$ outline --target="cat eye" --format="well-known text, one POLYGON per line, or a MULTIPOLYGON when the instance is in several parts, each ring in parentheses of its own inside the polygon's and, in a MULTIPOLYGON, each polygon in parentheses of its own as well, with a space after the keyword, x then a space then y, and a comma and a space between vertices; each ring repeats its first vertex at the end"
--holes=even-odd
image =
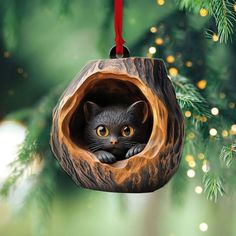
POLYGON ((101 125, 97 127, 96 130, 97 135, 101 137, 107 137, 109 135, 109 131, 107 127, 103 125, 101 125))
POLYGON ((126 125, 128 126, 124 126, 121 131, 122 136, 127 137, 131 137, 134 133, 134 128, 130 126, 126 125))

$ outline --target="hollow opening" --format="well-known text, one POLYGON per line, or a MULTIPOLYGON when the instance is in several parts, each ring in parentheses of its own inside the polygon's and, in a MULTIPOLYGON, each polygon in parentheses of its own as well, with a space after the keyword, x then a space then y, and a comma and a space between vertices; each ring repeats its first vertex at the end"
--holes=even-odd
POLYGON ((85 149, 89 151, 86 147, 85 143, 84 131, 85 123, 85 119, 83 111, 83 106, 86 101, 90 101, 94 102, 102 107, 118 105, 121 104, 127 106, 127 107, 133 103, 139 100, 144 100, 148 105, 148 117, 146 123, 145 135, 146 139, 145 142, 147 143, 151 135, 153 125, 153 121, 152 110, 148 100, 141 91, 136 84, 125 80, 113 79, 107 78, 109 79, 96 79, 90 82, 85 88, 82 94, 84 94, 78 106, 75 111, 71 117, 69 125, 70 137, 73 142, 79 147, 85 149))

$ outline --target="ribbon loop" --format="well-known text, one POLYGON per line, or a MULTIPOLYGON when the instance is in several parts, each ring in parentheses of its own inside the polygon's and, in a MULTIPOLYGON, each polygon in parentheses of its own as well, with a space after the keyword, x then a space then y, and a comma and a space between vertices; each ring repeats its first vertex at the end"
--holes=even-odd
POLYGON ((122 55, 124 54, 123 45, 125 42, 123 38, 122 37, 122 33, 123 15, 123 0, 114 0, 114 21, 115 35, 116 51, 116 55, 122 55))

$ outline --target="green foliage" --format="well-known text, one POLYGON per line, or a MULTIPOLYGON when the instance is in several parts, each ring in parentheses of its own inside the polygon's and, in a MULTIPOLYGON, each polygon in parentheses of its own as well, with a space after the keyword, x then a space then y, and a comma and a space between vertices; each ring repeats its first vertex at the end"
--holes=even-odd
POLYGON ((223 196, 223 195, 225 192, 222 182, 221 177, 217 176, 213 174, 208 173, 203 177, 204 189, 204 193, 205 191, 207 195, 207 199, 212 200, 215 202, 216 202, 219 196, 223 196))
POLYGON ((30 176, 29 179, 32 183, 31 182, 32 186, 30 190, 24 200, 23 208, 26 212, 31 208, 32 216, 32 223, 36 226, 33 228, 37 231, 34 235, 45 235, 45 231, 46 233, 50 222, 51 210, 53 204, 54 194, 55 196, 56 181, 55 177, 56 171, 54 159, 49 151, 45 157, 42 161, 41 166, 42 164, 42 170, 35 174, 30 176))
MULTIPOLYGON (((225 193, 224 189, 235 184, 232 181, 235 171, 234 167, 236 155, 236 144, 230 140, 220 137, 220 131, 226 128, 226 123, 233 123, 235 115, 227 106, 228 101, 224 100, 226 115, 223 117, 223 110, 220 106, 223 101, 217 98, 221 89, 221 84, 227 80, 227 73, 230 69, 221 63, 215 63, 215 53, 211 61, 207 57, 211 50, 214 51, 217 44, 200 36, 200 29, 196 30, 191 24, 192 18, 175 10, 171 15, 166 15, 165 19, 154 22, 158 29, 156 34, 151 33, 148 27, 141 37, 134 42, 135 48, 134 53, 144 52, 152 45, 157 47, 157 56, 164 58, 168 55, 175 55, 175 62, 167 66, 176 67, 184 76, 180 75, 173 77, 172 81, 175 88, 178 102, 183 112, 190 111, 192 115, 185 121, 186 135, 184 153, 193 155, 195 159, 200 152, 207 153, 211 167, 215 166, 203 177, 204 188, 208 199, 215 201, 225 193), (211 118, 209 103, 219 107, 222 121, 217 117, 211 118), (207 87, 204 91, 199 91, 194 84, 201 79, 207 80, 207 87), (209 127, 217 127, 218 137, 209 137, 209 127), (221 77, 225 79, 220 85, 219 91, 214 90, 208 85, 218 83, 221 77), (163 39, 163 45, 153 45, 157 37, 163 39), (209 119, 204 124, 199 121, 198 117, 206 117, 209 119), (186 61, 192 61, 191 68, 185 66, 186 61), (227 176, 223 173, 225 166, 231 168, 227 170, 227 176), (210 67, 216 68, 214 75, 210 67), (207 44, 211 44, 212 49, 210 50, 207 44), (192 125, 198 122, 200 126, 192 125), (211 140, 212 147, 208 147, 211 140), (222 167, 219 160, 225 165, 222 167), (174 23, 172 18, 177 19, 174 23), (221 149, 221 146, 228 143, 221 149), (220 151, 220 159, 218 156, 220 151)), ((51 116, 53 108, 56 103, 64 85, 63 84, 44 96, 38 103, 28 108, 24 108, 9 114, 4 118, 25 122, 28 131, 25 140, 20 149, 17 160, 11 164, 12 170, 8 178, 1 188, 0 195, 9 196, 9 190, 16 185, 35 160, 40 159, 42 164, 41 169, 38 173, 28 176, 32 186, 25 199, 23 209, 32 209, 34 221, 38 225, 35 230, 46 226, 50 217, 50 212, 55 194, 55 188, 59 181, 56 177, 58 169, 50 151, 49 142, 51 123, 51 116)), ((221 43, 228 41, 233 32, 233 25, 235 17, 230 0, 215 0, 211 1, 195 0, 177 0, 181 9, 187 9, 198 13, 201 8, 206 8, 215 19, 221 43)), ((16 47, 18 37, 17 24, 20 19, 19 9, 13 5, 5 13, 3 25, 3 35, 8 49, 16 47)), ((189 167, 183 160, 176 174, 172 180, 172 192, 174 202, 183 202, 188 180, 186 173, 189 167)), ((111 32, 113 28, 110 19, 113 13, 113 5, 104 1, 104 5, 108 6, 101 29, 102 40, 98 43, 100 52, 106 51, 111 42, 111 32)), ((71 12, 71 0, 61 0, 59 9, 65 19, 71 12)), ((141 29, 137 26, 135 15, 127 16, 127 20, 135 31, 141 29)), ((195 170, 198 177, 204 174, 198 166, 202 165, 202 160, 196 160, 197 166, 195 170)), ((60 39, 54 43, 61 49, 60 39)), ((42 79, 45 72, 37 70, 42 79)), ((56 70, 53 75, 58 78, 58 74, 56 70)), ((217 58, 225 58, 223 54, 217 58)), ((89 32, 88 26, 83 27, 89 32)), ((47 4, 51 1, 41 1, 47 4)), ((63 24, 63 19, 57 24, 63 24)), ((39 52, 38 48, 32 52, 39 52)), ((129 4, 126 10, 133 5, 129 4)), ((83 1, 84 7, 87 1, 83 1)), ((96 33, 93 39, 95 43, 96 33)), ((49 66, 56 60, 52 60, 49 66)), ((53 14, 50 10, 48 14, 53 14)), ((209 18, 205 18, 208 23, 209 18)), ((50 55, 54 53, 48 51, 50 55)))
POLYGON ((216 23, 217 29, 217 35, 219 36, 220 42, 224 42, 224 43, 228 42, 231 38, 233 31, 234 24, 236 20, 236 16, 233 7, 233 2, 229 0, 213 0, 209 1, 197 0, 179 0, 176 2, 178 2, 180 9, 186 9, 190 11, 198 12, 202 8, 206 8, 209 12, 214 18, 216 23))
POLYGON ((202 7, 206 7, 208 8, 210 4, 210 1, 196 0, 177 0, 177 3, 179 7, 181 10, 186 9, 193 11, 197 13, 199 12, 199 11, 202 7))
POLYGON ((11 187, 15 185, 20 178, 24 173, 25 169, 33 162, 33 160, 39 156, 44 156, 46 151, 48 153, 49 143, 49 132, 50 128, 51 118, 52 111, 61 90, 61 85, 55 89, 53 89, 51 93, 47 95, 33 108, 29 109, 25 109, 21 112, 15 112, 9 115, 8 118, 16 119, 20 117, 21 118, 28 117, 27 128, 27 134, 25 139, 19 150, 17 160, 11 163, 11 173, 7 179, 4 183, 0 191, 1 195, 7 196, 11 187))
POLYGON ((207 103, 203 97, 199 92, 195 86, 186 78, 182 76, 176 76, 172 78, 172 81, 176 91, 176 95, 178 102, 180 106, 183 111, 190 111, 197 115, 210 117, 209 108, 208 104, 207 103))
POLYGON ((219 40, 220 38, 220 42, 226 42, 231 39, 232 33, 233 35, 233 30, 234 24, 236 20, 235 13, 233 10, 233 4, 228 0, 211 0, 211 9, 210 7, 211 12, 215 19, 217 25, 219 40))
POLYGON ((234 144, 227 145, 222 147, 221 153, 220 154, 220 158, 223 162, 228 168, 231 167, 231 166, 233 162, 236 158, 236 143, 232 143, 234 144))

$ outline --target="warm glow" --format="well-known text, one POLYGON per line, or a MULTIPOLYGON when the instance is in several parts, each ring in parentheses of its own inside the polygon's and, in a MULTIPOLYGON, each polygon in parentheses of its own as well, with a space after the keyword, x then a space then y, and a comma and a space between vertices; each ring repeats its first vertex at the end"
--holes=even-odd
POLYGON ((0 154, 1 152, 0 159, 0 182, 6 178, 10 173, 10 170, 8 165, 13 161, 15 160, 19 146, 24 140, 26 132, 26 128, 22 124, 12 121, 5 121, 1 123, 0 124, 0 154))
POLYGON ((212 136, 216 136, 217 134, 217 130, 215 128, 211 128, 209 132, 210 135, 212 136))
POLYGON ((200 15, 200 16, 204 17, 208 15, 208 10, 204 8, 201 8, 199 13, 200 15))
POLYGON ((232 109, 236 108, 235 107, 235 103, 231 102, 229 104, 229 108, 232 109))
POLYGON ((215 43, 216 42, 219 40, 219 36, 215 34, 212 35, 212 39, 215 43))
POLYGON ((221 99, 224 99, 226 97, 225 93, 222 93, 222 91, 219 95, 221 99))
POLYGON ((174 63, 175 59, 174 56, 170 55, 166 57, 166 61, 169 63, 174 63))
POLYGON ((164 42, 162 38, 156 38, 155 43, 158 45, 162 45, 164 42))
POLYGON ((203 232, 207 231, 208 229, 208 225, 207 224, 203 222, 203 224, 202 222, 199 226, 199 229, 203 232))
POLYGON ((150 47, 149 50, 150 55, 151 54, 155 54, 156 52, 156 48, 154 47, 150 47))
POLYGON ((177 76, 178 74, 178 69, 174 67, 171 67, 169 70, 169 74, 172 76, 177 76))
POLYGON ((153 26, 153 27, 150 28, 150 30, 152 33, 156 33, 157 32, 157 28, 153 26))
POLYGON ((226 137, 230 134, 229 133, 227 130, 223 130, 222 132, 222 136, 225 137, 226 137))
POLYGON ((205 89, 207 84, 207 81, 205 80, 201 80, 197 82, 197 87, 200 89, 205 89))
POLYGON ((187 156, 186 154, 185 160, 188 162, 194 161, 194 157, 192 155, 188 154, 187 156))
POLYGON ((199 153, 198 156, 199 159, 202 160, 206 157, 205 156, 203 153, 199 153))
POLYGON ((196 162, 194 160, 189 162, 188 163, 189 167, 194 168, 196 166, 196 162))
POLYGON ((195 187, 195 191, 197 194, 201 194, 203 190, 201 186, 197 186, 195 187))
POLYGON ((203 116, 205 117, 201 117, 201 120, 200 118, 201 122, 207 122, 207 117, 203 116))
POLYGON ((214 106, 211 110, 211 113, 216 116, 217 115, 219 114, 219 109, 215 107, 214 106))
POLYGON ((10 58, 11 57, 11 53, 9 51, 5 51, 3 54, 4 58, 10 58))
POLYGON ((193 132, 189 132, 188 137, 188 139, 194 139, 195 138, 195 134, 193 132))
POLYGON ((232 134, 236 134, 236 124, 233 124, 231 127, 232 134))
POLYGON ((191 117, 191 112, 190 111, 186 111, 185 114, 185 115, 187 118, 191 117))
POLYGON ((187 172, 187 176, 190 178, 193 178, 195 175, 195 171, 193 169, 189 169, 187 172))
POLYGON ((236 11, 236 2, 233 6, 235 13, 236 11))
POLYGON ((186 61, 186 67, 190 67, 189 68, 193 66, 193 63, 190 61, 186 61))
POLYGON ((158 0, 156 1, 158 5, 163 6, 165 4, 165 0, 158 0))
POLYGON ((203 163, 202 167, 202 171, 206 173, 207 172, 210 170, 209 164, 207 160, 204 160, 203 163))

